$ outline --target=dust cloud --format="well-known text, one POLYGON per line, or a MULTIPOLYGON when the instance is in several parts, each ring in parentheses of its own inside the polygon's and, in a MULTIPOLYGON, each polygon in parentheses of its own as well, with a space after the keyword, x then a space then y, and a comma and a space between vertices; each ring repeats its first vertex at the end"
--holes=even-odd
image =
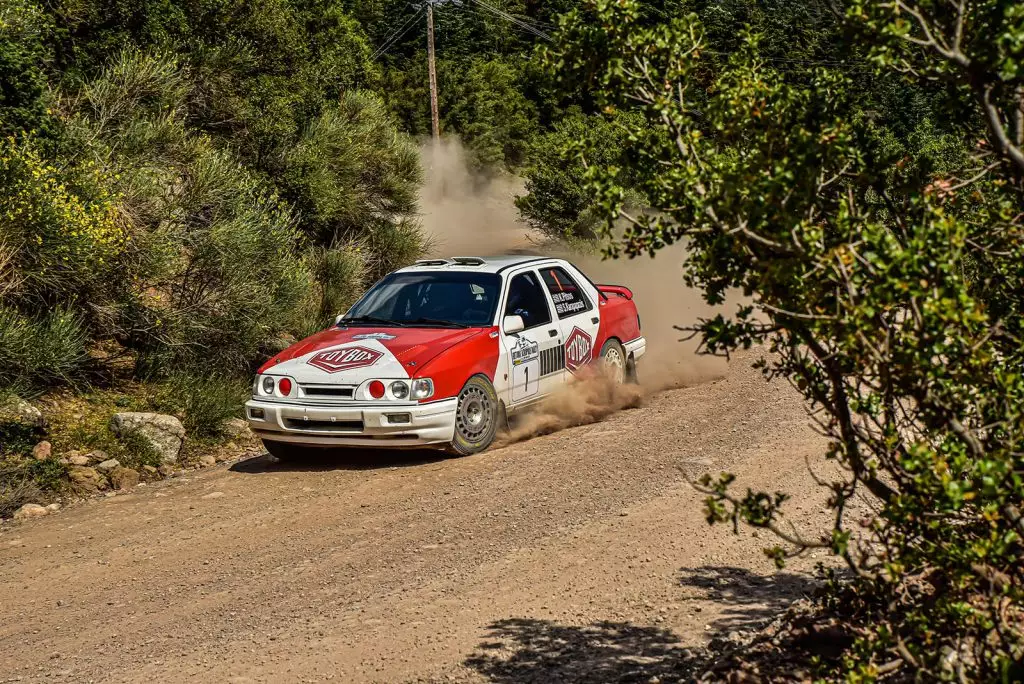
POLYGON ((696 354, 697 341, 681 341, 685 335, 673 326, 690 325, 719 311, 705 303, 698 292, 684 286, 682 270, 686 247, 677 244, 661 251, 654 257, 612 260, 573 251, 566 244, 545 240, 520 220, 513 202, 516 195, 524 193, 522 180, 511 176, 481 178, 468 169, 465 152, 456 139, 445 139, 438 143, 427 143, 421 152, 427 179, 420 194, 421 222, 431 244, 430 256, 495 256, 505 254, 531 254, 564 258, 581 268, 595 283, 624 285, 633 291, 648 349, 638 366, 639 385, 615 386, 600 372, 576 378, 521 421, 501 441, 505 444, 573 426, 599 421, 615 411, 638 406, 647 393, 702 383, 725 376, 726 361, 696 354))
POLYGON ((429 142, 421 148, 421 157, 426 176, 419 197, 422 227, 430 242, 429 257, 476 256, 492 256, 524 252, 535 248, 540 236, 519 220, 514 201, 516 195, 524 192, 522 180, 508 174, 485 178, 473 173, 468 166, 466 152, 456 138, 446 138, 436 143, 429 142))

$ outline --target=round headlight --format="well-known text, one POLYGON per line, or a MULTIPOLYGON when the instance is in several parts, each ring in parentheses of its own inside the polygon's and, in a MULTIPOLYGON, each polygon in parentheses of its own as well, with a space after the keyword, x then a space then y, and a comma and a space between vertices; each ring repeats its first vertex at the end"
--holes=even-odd
POLYGON ((397 381, 392 383, 390 387, 392 395, 397 399, 405 399, 409 393, 409 387, 405 382, 397 381))
POLYGON ((268 376, 263 378, 262 385, 263 392, 266 394, 273 394, 275 386, 275 381, 273 377, 268 376))

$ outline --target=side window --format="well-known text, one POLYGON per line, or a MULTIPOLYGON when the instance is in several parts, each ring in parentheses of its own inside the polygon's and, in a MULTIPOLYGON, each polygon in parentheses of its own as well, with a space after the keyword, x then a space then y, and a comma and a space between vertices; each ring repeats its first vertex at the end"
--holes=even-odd
POLYGON ((556 314, 561 318, 576 315, 590 310, 592 306, 588 298, 566 271, 560 267, 546 267, 541 269, 541 274, 554 303, 556 314))
POLYGON ((521 316, 527 329, 550 323, 551 317, 543 288, 534 273, 528 272, 514 276, 510 284, 507 304, 504 315, 506 316, 517 315, 521 316))

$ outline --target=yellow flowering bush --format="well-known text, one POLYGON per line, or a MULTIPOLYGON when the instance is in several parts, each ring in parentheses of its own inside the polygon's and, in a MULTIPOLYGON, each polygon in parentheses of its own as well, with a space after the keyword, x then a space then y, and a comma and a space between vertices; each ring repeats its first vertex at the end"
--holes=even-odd
POLYGON ((72 169, 58 168, 42 157, 29 141, 7 137, 0 142, 0 185, 4 190, 0 195, 0 242, 15 250, 14 265, 20 276, 20 286, 14 294, 20 301, 33 300, 48 304, 74 299, 92 284, 103 279, 130 239, 124 227, 119 221, 114 198, 109 194, 106 172, 88 161, 72 169))

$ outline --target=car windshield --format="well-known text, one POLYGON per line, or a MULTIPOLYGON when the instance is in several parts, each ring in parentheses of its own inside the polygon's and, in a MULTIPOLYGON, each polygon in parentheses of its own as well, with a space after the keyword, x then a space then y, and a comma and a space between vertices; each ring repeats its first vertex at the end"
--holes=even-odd
POLYGON ((483 327, 492 325, 500 291, 500 277, 494 273, 458 272, 407 272, 391 274, 379 282, 357 302, 342 320, 342 325, 413 325, 429 327, 483 327))

